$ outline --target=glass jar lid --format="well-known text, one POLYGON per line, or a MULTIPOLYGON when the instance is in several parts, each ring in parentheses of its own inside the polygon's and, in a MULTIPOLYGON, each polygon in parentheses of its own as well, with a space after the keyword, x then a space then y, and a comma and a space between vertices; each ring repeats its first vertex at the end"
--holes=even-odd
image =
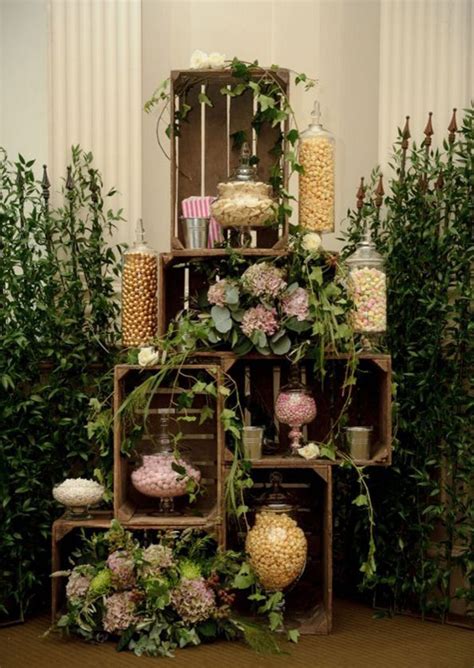
POLYGON ((230 181, 247 182, 254 182, 256 179, 256 172, 254 166, 250 165, 251 151, 248 142, 244 142, 242 146, 239 160, 239 164, 231 178, 230 181))
POLYGON ((380 253, 376 249, 375 245, 372 240, 370 230, 366 227, 363 238, 356 244, 356 249, 346 260, 346 264, 355 266, 363 264, 366 265, 375 265, 379 266, 384 264, 384 259, 380 253))
POLYGON ((287 492, 283 489, 282 484, 283 477, 281 473, 275 471, 270 474, 269 481, 272 487, 262 495, 260 499, 260 503, 259 512, 284 513, 295 511, 296 507, 295 499, 287 492))
POLYGON ((140 217, 137 221, 135 229, 135 239, 132 247, 125 251, 123 255, 137 253, 156 255, 155 251, 150 247, 145 239, 145 233, 144 228, 143 221, 140 217))

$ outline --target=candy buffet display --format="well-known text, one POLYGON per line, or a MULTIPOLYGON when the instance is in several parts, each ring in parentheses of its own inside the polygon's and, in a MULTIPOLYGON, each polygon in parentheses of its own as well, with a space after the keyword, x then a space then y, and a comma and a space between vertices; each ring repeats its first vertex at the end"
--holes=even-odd
POLYGON ((275 217, 274 203, 272 197, 272 189, 270 185, 256 180, 255 170, 250 164, 250 150, 248 144, 244 143, 241 152, 240 163, 233 177, 227 182, 217 184, 219 198, 211 206, 211 212, 216 221, 223 227, 232 227, 236 228, 260 226, 275 217))
POLYGON ((297 523, 290 515, 295 512, 295 508, 291 503, 288 496, 281 487, 282 477, 280 473, 273 472, 270 477, 272 488, 270 493, 265 496, 264 503, 256 515, 255 524, 246 537, 246 552, 262 586, 267 590, 283 590, 296 581, 301 575, 305 566, 307 554, 307 541, 304 533, 297 523))
POLYGON ((53 496, 55 500, 66 507, 67 511, 66 515, 71 519, 86 519, 90 518, 89 507, 97 504, 101 501, 105 491, 104 486, 93 480, 81 478, 69 478, 53 488, 53 496))
POLYGON ((196 485, 200 482, 201 474, 198 468, 192 465, 181 456, 176 454, 171 447, 172 442, 168 432, 169 417, 163 413, 160 417, 160 432, 158 438, 157 451, 152 454, 146 454, 142 456, 139 465, 131 474, 131 481, 136 490, 148 497, 160 498, 158 513, 174 513, 174 498, 186 495, 189 491, 189 482, 196 485))
POLYGON ((275 406, 275 414, 280 423, 289 425, 292 428, 289 434, 290 442, 291 454, 296 455, 301 447, 302 432, 300 427, 309 423, 315 419, 317 412, 316 403, 310 392, 298 379, 298 374, 297 370, 293 370, 289 384, 281 389, 277 398, 275 406))
POLYGON ((299 161, 304 170, 299 177, 299 224, 304 228, 319 232, 334 232, 335 178, 335 140, 333 135, 322 127, 320 120, 320 113, 319 102, 316 100, 311 117, 311 122, 308 128, 301 134, 299 144, 299 161))
POLYGON ((384 261, 382 257, 376 250, 370 236, 370 232, 367 230, 362 240, 358 244, 353 254, 346 259, 349 270, 349 284, 355 308, 353 316, 353 327, 355 332, 363 334, 374 334, 383 333, 386 329, 386 275, 384 269, 384 261))
POLYGON ((157 257, 155 251, 150 248, 145 241, 143 224, 140 218, 137 224, 136 235, 136 240, 132 248, 124 253, 123 258, 124 264, 122 282, 122 344, 127 347, 132 346, 136 347, 146 345, 151 342, 156 334, 157 326, 157 257))

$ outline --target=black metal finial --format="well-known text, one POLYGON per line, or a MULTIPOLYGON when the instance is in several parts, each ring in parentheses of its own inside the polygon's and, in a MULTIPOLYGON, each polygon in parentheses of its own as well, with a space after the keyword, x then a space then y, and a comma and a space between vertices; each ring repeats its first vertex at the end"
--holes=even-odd
POLYGON ((455 135, 458 130, 456 119, 456 116, 457 108, 453 108, 453 111, 450 123, 448 127, 448 133, 449 131, 448 139, 449 144, 453 144, 455 140, 455 135))
POLYGON ((50 196, 50 187, 51 185, 48 176, 47 170, 47 166, 45 163, 43 166, 43 175, 41 183, 42 187, 42 194, 44 201, 46 207, 48 207, 50 196))

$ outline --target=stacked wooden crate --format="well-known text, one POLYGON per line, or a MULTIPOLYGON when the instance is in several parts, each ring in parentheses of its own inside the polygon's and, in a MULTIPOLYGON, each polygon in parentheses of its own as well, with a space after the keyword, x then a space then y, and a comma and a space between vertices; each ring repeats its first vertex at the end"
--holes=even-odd
MULTIPOLYGON (((178 134, 171 130, 171 199, 170 252, 161 254, 159 262, 159 335, 165 334, 170 321, 186 308, 197 293, 207 287, 205 275, 197 269, 200 262, 220 262, 228 255, 225 249, 186 250, 179 218, 183 199, 195 195, 215 195, 218 183, 226 180, 238 164, 239 154, 231 135, 244 132, 258 158, 259 179, 267 182, 275 159, 272 150, 283 128, 263 125, 257 135, 251 125, 255 107, 253 96, 248 92, 236 97, 223 96, 220 89, 237 83, 228 70, 217 71, 175 71, 171 73, 171 119, 184 104, 191 106, 178 134), (213 106, 203 102, 202 92, 213 106)), ((253 462, 251 474, 256 492, 263 490, 271 470, 282 470, 284 486, 298 499, 298 522, 308 538, 308 559, 304 574, 287 596, 287 618, 298 624, 302 633, 330 633, 332 625, 332 466, 335 462, 324 460, 308 461, 282 456, 288 446, 288 428, 275 422, 273 407, 279 389, 288 379, 290 364, 279 357, 254 354, 237 357, 233 353, 197 354, 187 371, 208 373, 219 389, 227 373, 234 379, 241 399, 247 395, 257 397, 275 425, 277 448, 274 454, 253 462)), ((223 396, 218 390, 213 422, 196 427, 196 423, 183 423, 184 441, 192 451, 191 458, 202 470, 208 493, 192 508, 182 503, 178 516, 158 516, 151 501, 134 490, 130 478, 133 461, 122 453, 126 431, 119 408, 133 389, 158 368, 142 369, 136 366, 120 365, 115 370, 114 495, 114 516, 127 528, 139 531, 156 529, 192 527, 212 532, 222 546, 242 546, 241 536, 227 524, 224 499, 225 478, 232 456, 226 449, 221 417, 223 396)), ((375 436, 370 458, 358 463, 366 465, 388 465, 391 461, 391 365, 389 355, 360 355, 357 379, 349 412, 350 424, 373 424, 375 436)), ((311 361, 302 362, 303 374, 315 397, 318 407, 318 418, 306 428, 308 439, 323 441, 331 429, 333 420, 340 413, 344 363, 348 356, 334 355, 327 358, 329 371, 323 384, 313 378, 311 361)), ((287 252, 288 225, 286 221, 277 228, 258 228, 253 231, 253 246, 238 251, 255 259, 281 256, 287 252)), ((63 539, 78 525, 90 530, 110 527, 111 514, 98 513, 95 518, 81 523, 58 519, 53 528, 53 568, 62 568, 65 550, 60 550, 63 539)), ((149 429, 157 431, 157 412, 169 404, 169 393, 177 389, 164 387, 152 399, 149 429)), ((273 72, 283 90, 289 95, 289 70, 280 69, 273 72)), ((57 611, 60 599, 59 583, 53 580, 53 616, 57 611)), ((288 181, 287 169, 282 166, 285 188, 288 181)), ((146 447, 146 443, 138 443, 138 449, 146 447)), ((256 71, 255 80, 262 76, 256 71)))

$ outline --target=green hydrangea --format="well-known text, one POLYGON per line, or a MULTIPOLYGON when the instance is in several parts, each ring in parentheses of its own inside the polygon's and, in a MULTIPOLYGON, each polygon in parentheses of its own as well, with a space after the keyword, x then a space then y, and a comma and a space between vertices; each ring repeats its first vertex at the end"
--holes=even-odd
POLYGON ((178 567, 180 574, 183 579, 191 580, 195 580, 200 578, 202 574, 199 564, 188 559, 184 559, 179 562, 178 567))
POLYGON ((98 572, 92 580, 89 587, 89 593, 95 596, 103 595, 103 594, 107 593, 111 586, 112 582, 112 572, 108 569, 104 569, 98 572))

